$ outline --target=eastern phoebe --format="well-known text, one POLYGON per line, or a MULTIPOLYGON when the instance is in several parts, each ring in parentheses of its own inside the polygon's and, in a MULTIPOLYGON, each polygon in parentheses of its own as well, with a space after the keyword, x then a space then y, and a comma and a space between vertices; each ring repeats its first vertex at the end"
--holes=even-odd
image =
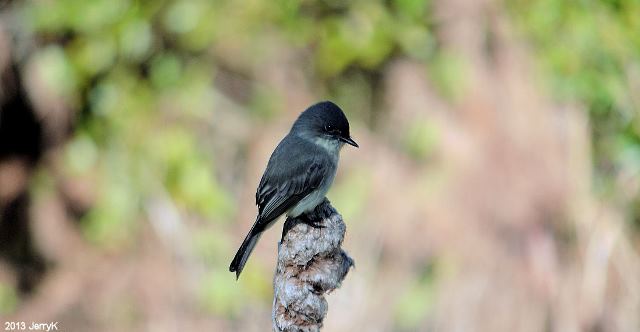
MULTIPOLYGON (((302 113, 294 123, 290 131, 277 146, 271 156, 256 192, 256 204, 258 208, 257 219, 238 250, 229 268, 229 272, 236 272, 236 279, 240 275, 247 260, 263 232, 274 224, 278 217, 285 213, 290 217, 294 218, 314 210, 317 205, 323 202, 335 176, 341 148, 345 143, 358 147, 357 143, 350 137, 349 124, 347 119, 340 107, 329 101, 325 101, 311 106, 302 113)), ((314 221, 307 220, 313 227, 322 227, 314 221)))

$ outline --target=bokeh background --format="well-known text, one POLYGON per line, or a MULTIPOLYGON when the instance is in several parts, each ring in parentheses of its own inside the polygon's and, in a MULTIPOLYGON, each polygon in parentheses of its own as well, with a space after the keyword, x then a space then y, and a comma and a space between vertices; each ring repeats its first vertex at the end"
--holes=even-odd
POLYGON ((530 1, 520 0, 357 0, 353 1, 239 0, 59 0, 0 1, 0 321, 57 322, 64 331, 270 331, 271 284, 281 223, 264 235, 239 281, 226 269, 255 216, 254 193, 269 155, 299 113, 315 101, 330 99, 344 108, 361 149, 343 148, 340 171, 328 196, 349 225, 344 247, 357 262, 340 289, 330 295, 325 331, 640 331, 640 3, 635 0, 530 1))

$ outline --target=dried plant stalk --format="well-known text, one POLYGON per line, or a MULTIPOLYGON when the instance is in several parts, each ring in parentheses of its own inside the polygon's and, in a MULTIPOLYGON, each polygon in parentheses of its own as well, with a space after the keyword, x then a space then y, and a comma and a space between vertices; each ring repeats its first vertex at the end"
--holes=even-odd
POLYGON ((286 218, 282 239, 278 248, 278 260, 274 280, 274 298, 272 315, 273 325, 273 330, 278 332, 311 331, 320 331, 329 306, 323 295, 338 288, 353 264, 353 260, 340 247, 344 237, 346 227, 340 214, 331 206, 329 201, 325 199, 314 211, 303 217, 293 218, 286 218), (311 227, 309 220, 316 221, 317 225, 311 227))

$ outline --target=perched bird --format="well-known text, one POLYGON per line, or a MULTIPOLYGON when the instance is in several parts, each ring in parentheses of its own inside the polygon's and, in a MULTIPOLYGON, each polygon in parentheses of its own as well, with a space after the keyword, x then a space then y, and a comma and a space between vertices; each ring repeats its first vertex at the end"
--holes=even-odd
MULTIPOLYGON (((263 232, 274 224, 278 217, 284 214, 293 218, 301 216, 305 218, 305 213, 313 210, 322 202, 334 179, 341 149, 345 143, 357 147, 359 146, 350 136, 349 123, 342 110, 329 100, 311 106, 302 113, 294 123, 290 131, 277 146, 270 158, 256 192, 256 204, 258 208, 258 215, 254 224, 242 243, 229 267, 229 272, 236 272, 236 279, 240 275, 247 260, 263 232)), ((307 220, 312 226, 319 227, 314 221, 307 220)))

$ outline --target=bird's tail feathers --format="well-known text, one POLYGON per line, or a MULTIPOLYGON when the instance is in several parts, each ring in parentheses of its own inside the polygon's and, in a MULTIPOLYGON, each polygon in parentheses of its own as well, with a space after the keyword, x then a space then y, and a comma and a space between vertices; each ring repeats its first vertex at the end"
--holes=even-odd
POLYGON ((230 265, 229 270, 231 272, 236 272, 236 279, 238 279, 249 257, 257 243, 259 239, 262 234, 262 231, 256 231, 254 225, 242 243, 230 265))

